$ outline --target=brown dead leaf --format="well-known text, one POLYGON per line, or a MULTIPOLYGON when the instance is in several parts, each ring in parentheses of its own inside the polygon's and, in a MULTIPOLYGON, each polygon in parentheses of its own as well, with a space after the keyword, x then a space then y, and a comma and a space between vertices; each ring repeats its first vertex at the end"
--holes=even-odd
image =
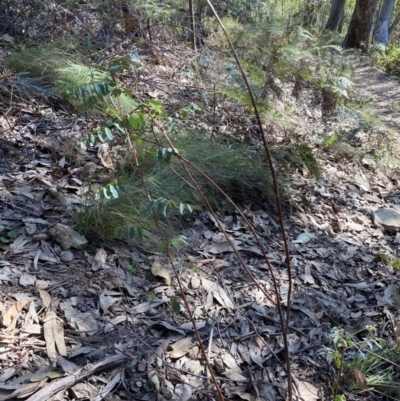
POLYGON ((249 365, 251 365, 251 358, 249 349, 247 345, 243 343, 239 343, 238 346, 238 351, 242 359, 249 365))
POLYGON ((240 374, 243 372, 241 370, 237 363, 236 358, 233 357, 229 352, 223 351, 221 354, 221 359, 223 363, 227 368, 240 374))
POLYGON ((226 388, 225 390, 228 397, 228 399, 234 398, 232 397, 241 393, 245 393, 245 392, 247 389, 247 384, 241 384, 243 385, 235 386, 231 386, 226 388))
POLYGON ((58 355, 57 356, 57 362, 58 364, 64 372, 72 375, 73 374, 78 370, 79 370, 79 366, 74 363, 63 358, 62 356, 58 355))
POLYGON ((43 305, 46 309, 50 307, 52 300, 51 295, 47 292, 43 290, 38 290, 43 305))
POLYGON ((21 385, 19 385, 19 388, 14 391, 14 392, 3 397, 0 399, 3 401, 10 399, 23 398, 27 397, 40 389, 45 386, 45 385, 48 380, 48 378, 44 379, 40 382, 36 383, 29 383, 21 385))
POLYGON ((28 302, 27 300, 21 300, 13 305, 9 308, 4 316, 3 321, 3 325, 7 327, 9 329, 13 329, 15 326, 18 318, 21 312, 25 306, 28 302))
POLYGON ((233 309, 235 307, 233 303, 223 288, 221 288, 218 284, 207 279, 203 278, 202 281, 202 285, 205 291, 206 291, 212 294, 215 299, 217 300, 220 305, 224 306, 229 309, 233 309))
POLYGON ((228 378, 234 381, 240 382, 241 381, 247 381, 248 379, 239 373, 234 370, 230 369, 228 369, 222 374, 228 378))
POLYGON ((156 371, 154 370, 152 370, 148 372, 148 379, 152 385, 154 391, 158 393, 160 390, 160 380, 156 371))
POLYGON ((188 352, 192 345, 191 344, 192 338, 191 336, 179 340, 170 346, 172 350, 169 354, 170 357, 175 359, 179 358, 183 356, 188 352))
POLYGON ((355 369, 353 373, 354 373, 354 377, 357 383, 358 388, 361 390, 365 390, 367 387, 367 382, 364 373, 357 369, 355 369))
POLYGON ((311 266, 308 264, 306 264, 305 267, 305 274, 301 275, 300 274, 300 278, 304 281, 305 284, 313 284, 315 283, 314 279, 311 274, 311 266))
POLYGON ((303 399, 309 401, 316 401, 320 400, 319 391, 317 387, 313 384, 309 382, 299 381, 298 380, 297 387, 299 393, 298 395, 303 399))
POLYGON ((192 390, 190 386, 184 383, 180 383, 176 385, 174 394, 172 398, 171 397, 171 401, 187 401, 191 399, 192 394, 192 390))
POLYGON ((102 248, 98 249, 97 250, 95 256, 93 260, 91 268, 92 268, 92 271, 97 271, 101 269, 104 269, 107 258, 107 254, 105 250, 102 248))
POLYGON ((118 293, 108 291, 104 291, 99 295, 99 300, 100 306, 104 313, 106 313, 110 306, 112 305, 120 299, 119 297, 111 296, 114 295, 121 295, 118 293))
POLYGON ((0 383, 3 383, 10 379, 10 378, 14 376, 17 371, 17 369, 13 367, 12 368, 8 368, 4 369, 1 375, 0 376, 0 383))
POLYGON ((104 143, 99 145, 98 150, 98 156, 100 159, 103 166, 109 169, 114 169, 111 152, 107 143, 104 143))
POLYGON ((256 400, 255 396, 254 396, 249 393, 235 393, 242 399, 248 401, 256 401, 256 400))
POLYGON ((57 356, 56 345, 60 355, 65 356, 67 355, 64 339, 64 332, 63 327, 55 312, 51 311, 48 311, 45 318, 43 328, 46 345, 47 354, 50 360, 55 364, 57 356))
POLYGON ((20 278, 19 280, 19 284, 24 287, 34 285, 36 281, 36 276, 25 273, 23 273, 20 278))
POLYGON ((18 237, 14 240, 14 241, 9 247, 9 252, 13 254, 17 254, 23 252, 27 252, 25 251, 29 250, 33 248, 28 246, 28 245, 32 238, 22 235, 18 237))
POLYGON ((216 259, 214 262, 214 268, 218 268, 227 267, 231 266, 231 262, 230 262, 226 260, 220 259, 216 259))
POLYGON ((255 363, 261 367, 263 367, 263 359, 261 354, 261 350, 254 340, 249 343, 249 353, 252 360, 255 363))
POLYGON ((154 262, 154 263, 151 268, 151 273, 155 276, 157 276, 165 279, 167 285, 169 286, 171 283, 170 272, 166 269, 158 262, 154 262))
POLYGON ((128 319, 127 318, 125 315, 121 315, 112 319, 106 324, 104 328, 104 332, 106 333, 110 331, 115 328, 115 326, 119 324, 120 323, 124 322, 128 319))
MULTIPOLYGON (((220 241, 222 242, 217 242, 213 243, 206 247, 206 251, 212 253, 212 254, 216 254, 228 252, 233 252, 233 250, 229 242, 227 241, 220 241)), ((232 242, 236 250, 242 250, 243 248, 239 246, 240 244, 241 246, 242 242, 238 240, 233 240, 232 242)))

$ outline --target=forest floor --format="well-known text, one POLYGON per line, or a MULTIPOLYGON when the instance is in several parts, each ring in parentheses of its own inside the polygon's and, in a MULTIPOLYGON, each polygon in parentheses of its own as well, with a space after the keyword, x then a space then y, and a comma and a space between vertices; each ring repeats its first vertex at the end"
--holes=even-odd
POLYGON ((398 131, 400 131, 400 107, 399 103, 400 99, 400 86, 398 80, 391 77, 386 73, 371 66, 369 60, 361 59, 359 58, 353 62, 354 70, 355 80, 363 95, 366 96, 366 100, 371 102, 376 113, 382 121, 389 127, 398 131))
MULTIPOLYGON (((60 110, 21 103, 13 105, 14 112, 3 106, 2 135, 9 139, 1 141, 0 190, 1 205, 0 312, 2 323, 0 331, 0 400, 28 397, 29 401, 62 400, 67 387, 70 399, 119 400, 205 399, 214 391, 185 307, 177 314, 170 306, 173 296, 181 303, 179 286, 163 253, 155 251, 145 253, 121 244, 90 243, 85 249, 63 249, 59 244, 71 240, 72 232, 49 233, 56 224, 71 225, 70 208, 79 203, 84 165, 72 165, 70 150, 72 134, 84 131, 84 120, 60 110)), ((343 327, 351 338, 360 340, 366 336, 365 327, 373 324, 377 329, 376 336, 395 344, 400 334, 400 308, 395 296, 400 273, 378 259, 379 254, 397 255, 400 244, 400 234, 386 232, 372 224, 371 213, 386 206, 400 211, 400 168, 396 165, 378 165, 367 153, 349 157, 329 151, 318 154, 324 164, 322 180, 318 181, 303 172, 294 173, 289 186, 303 197, 296 213, 285 212, 285 223, 292 257, 293 291, 289 338, 294 380, 298 394, 306 401, 330 400, 335 375, 332 355, 323 347, 333 347, 328 338, 332 327, 343 327)), ((221 222, 262 288, 270 294, 270 299, 247 277, 213 218, 202 211, 185 229, 190 247, 182 257, 198 267, 198 272, 188 270, 181 275, 182 284, 203 343, 225 397, 231 399, 276 401, 285 399, 285 374, 282 337, 270 273, 240 216, 232 212, 221 217, 221 222)), ((400 84, 353 56, 355 79, 365 101, 370 99, 381 121, 394 130, 394 146, 400 145, 400 84)), ((259 208, 243 207, 246 217, 269 233, 265 245, 277 282, 282 304, 286 303, 288 278, 284 263, 283 245, 273 207, 259 208)), ((351 400, 385 400, 363 384, 368 372, 352 378, 348 373, 340 389, 351 400), (350 388, 355 381, 359 389, 350 388)), ((299 113, 298 124, 311 132, 315 120, 310 113, 299 113)), ((390 397, 398 400, 400 389, 394 388, 390 397)), ((384 368, 394 369, 391 363, 384 368)))

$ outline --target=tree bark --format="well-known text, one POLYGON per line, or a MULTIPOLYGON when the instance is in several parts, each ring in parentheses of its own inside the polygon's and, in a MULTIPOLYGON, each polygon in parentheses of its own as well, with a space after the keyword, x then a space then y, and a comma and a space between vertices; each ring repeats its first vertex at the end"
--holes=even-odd
POLYGON ((400 13, 395 19, 389 29, 389 37, 390 37, 396 28, 400 21, 400 13))
POLYGON ((327 22, 325 26, 324 30, 339 31, 341 28, 341 24, 343 20, 344 14, 344 8, 346 0, 332 0, 331 3, 330 14, 327 22))
POLYGON ((343 47, 348 48, 359 48, 365 51, 368 49, 370 36, 372 28, 373 20, 374 16, 379 0, 356 0, 355 8, 349 25, 346 37, 342 44, 343 47))
POLYGON ((196 46, 195 27, 194 11, 193 4, 193 0, 189 0, 189 5, 190 23, 190 27, 191 27, 190 31, 190 35, 192 47, 193 50, 196 50, 196 46))
POLYGON ((374 38, 374 43, 382 43, 386 45, 389 39, 389 26, 394 6, 395 0, 383 0, 376 25, 375 29, 374 38))

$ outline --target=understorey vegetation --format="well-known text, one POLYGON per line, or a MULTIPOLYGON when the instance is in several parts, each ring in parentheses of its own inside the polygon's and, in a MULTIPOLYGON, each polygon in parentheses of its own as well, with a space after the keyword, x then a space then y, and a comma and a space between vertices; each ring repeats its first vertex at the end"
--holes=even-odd
MULTIPOLYGON (((115 280, 97 298, 105 318, 122 288, 131 296, 147 292, 130 306, 133 315, 102 325, 111 331, 123 320, 131 329, 143 318, 156 316, 137 337, 155 335, 151 345, 125 333, 117 337, 127 349, 145 347, 147 354, 124 370, 127 386, 137 399, 161 398, 186 400, 205 397, 238 399, 317 400, 318 390, 334 401, 399 399, 400 297, 398 251, 400 221, 377 224, 372 213, 388 204, 397 212, 400 158, 397 120, 392 124, 380 114, 398 115, 400 96, 382 111, 373 96, 368 96, 364 69, 375 66, 394 76, 400 75, 400 51, 397 28, 400 5, 389 0, 348 1, 234 0, 213 3, 207 0, 130 1, 104 0, 38 2, 33 0, 0 3, 0 54, 1 152, 15 158, 15 168, 2 164, 3 173, 36 169, 28 178, 7 178, 7 194, 17 194, 41 205, 35 217, 11 217, 12 221, 23 221, 25 226, 1 224, 0 239, 5 254, 20 251, 24 245, 48 241, 50 229, 37 230, 28 224, 42 224, 49 195, 57 200, 51 226, 65 223, 88 241, 90 251, 80 256, 94 266, 107 266, 103 254, 115 250, 114 260, 127 251, 129 258, 115 265, 114 278, 125 272, 135 285, 125 287, 115 280), (169 368, 180 359, 178 371, 197 374, 192 384, 169 368), (25 182, 46 186, 46 194, 34 197, 25 182), (245 276, 246 291, 235 293, 235 281, 245 276), (231 277, 227 270, 200 270, 209 263, 236 272, 231 277), (150 273, 167 286, 147 285, 150 273), (211 324, 207 342, 201 329, 211 324), (194 359, 201 369, 184 365, 194 359), (254 300, 241 299, 251 289, 254 300), (200 287, 203 301, 193 296, 200 287), (219 336, 213 349, 214 328, 219 336)), ((59 260, 42 250, 32 255, 35 269, 42 253, 50 260, 59 260)), ((12 327, 12 313, 5 311, 4 327, 12 327)), ((129 399, 129 392, 113 389, 118 399, 129 399)), ((10 200, 6 202, 14 212, 25 209, 10 200)), ((27 400, 43 399, 44 387, 27 400)), ((115 342, 119 356, 126 351, 115 342)), ((71 372, 58 360, 66 374, 71 372)))

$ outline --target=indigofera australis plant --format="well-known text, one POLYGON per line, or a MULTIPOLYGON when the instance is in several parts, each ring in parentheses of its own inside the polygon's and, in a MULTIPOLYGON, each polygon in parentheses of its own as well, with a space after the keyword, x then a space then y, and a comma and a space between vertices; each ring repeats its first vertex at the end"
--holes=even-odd
MULTIPOLYGON (((167 143, 167 148, 161 146, 161 142, 156 138, 154 143, 159 144, 162 155, 164 149, 169 149, 165 153, 169 157, 178 160, 185 177, 184 177, 197 192, 203 203, 207 207, 243 268, 257 287, 272 303, 277 309, 282 328, 285 358, 285 365, 288 383, 287 390, 287 399, 293 401, 291 368, 288 338, 289 329, 291 296, 292 288, 292 275, 288 243, 286 237, 283 218, 283 211, 280 199, 280 192, 272 158, 266 140, 257 105, 248 81, 233 47, 227 34, 227 39, 249 93, 253 110, 257 120, 263 148, 272 179, 279 220, 285 251, 285 259, 289 283, 285 311, 281 302, 281 298, 273 269, 259 235, 253 225, 231 198, 217 183, 197 166, 181 155, 169 135, 168 120, 155 103, 151 104, 144 102, 137 94, 132 92, 132 96, 137 100, 138 106, 135 111, 114 122, 106 128, 102 129, 90 139, 93 143, 97 140, 104 141, 113 136, 113 131, 123 133, 134 161, 136 173, 142 184, 145 196, 149 205, 155 205, 156 201, 145 177, 139 160, 136 143, 142 140, 141 136, 146 125, 146 119, 154 127, 156 132, 163 137, 163 141, 167 143), (253 235, 269 269, 270 275, 276 296, 271 296, 257 280, 236 248, 220 221, 210 201, 198 182, 199 175, 205 180, 233 206, 253 235)), ((172 267, 180 290, 182 299, 196 335, 202 355, 220 400, 224 399, 223 393, 213 370, 184 291, 176 261, 168 241, 156 207, 152 207, 147 209, 151 213, 165 251, 172 267)), ((120 91, 126 93, 126 89, 121 89, 115 82, 117 75, 124 67, 114 65, 112 71, 111 78, 96 90, 96 85, 85 91, 85 101, 92 96, 95 100, 112 92, 116 97, 120 91), (111 89, 101 91, 103 87, 111 89)), ((119 182, 111 186, 106 186, 106 191, 102 191, 103 195, 111 195, 118 196, 119 182)), ((213 7, 212 3, 207 0, 209 6, 225 33, 224 27, 213 7)), ((166 206, 162 209, 165 213, 166 206)))
MULTIPOLYGON (((290 256, 284 227, 282 206, 280 200, 278 183, 269 149, 266 142, 260 117, 255 100, 245 74, 241 66, 235 51, 227 36, 233 54, 249 91, 254 111, 259 125, 261 138, 272 177, 277 205, 281 230, 284 242, 289 283, 286 314, 285 318, 274 273, 258 234, 251 223, 235 204, 210 177, 206 176, 201 170, 179 154, 169 136, 167 131, 159 121, 149 113, 148 115, 154 124, 162 134, 169 145, 170 149, 174 150, 173 154, 179 161, 189 180, 195 188, 217 223, 221 231, 232 248, 241 265, 264 295, 276 305, 279 314, 283 332, 283 339, 285 347, 285 355, 288 384, 288 400, 293 400, 292 383, 288 338, 292 281, 292 275, 290 265, 290 256), (234 207, 254 236, 255 240, 258 245, 269 268, 276 296, 276 301, 273 301, 271 297, 257 281, 249 269, 239 253, 235 248, 232 241, 224 229, 210 203, 191 172, 193 169, 201 174, 218 190, 225 196, 227 201, 234 207)), ((153 208, 153 217, 160 234, 161 239, 164 244, 165 249, 170 262, 174 270, 177 281, 181 291, 181 295, 198 339, 203 357, 208 368, 218 394, 218 399, 224 400, 221 389, 210 365, 210 362, 198 331, 186 298, 176 266, 175 261, 166 240, 157 214, 153 208)), ((135 149, 129 135, 127 135, 130 149, 136 161, 137 168, 148 198, 150 203, 152 200, 152 195, 148 189, 142 173, 135 149)), ((207 2, 224 31, 223 25, 209 0, 207 2)))

